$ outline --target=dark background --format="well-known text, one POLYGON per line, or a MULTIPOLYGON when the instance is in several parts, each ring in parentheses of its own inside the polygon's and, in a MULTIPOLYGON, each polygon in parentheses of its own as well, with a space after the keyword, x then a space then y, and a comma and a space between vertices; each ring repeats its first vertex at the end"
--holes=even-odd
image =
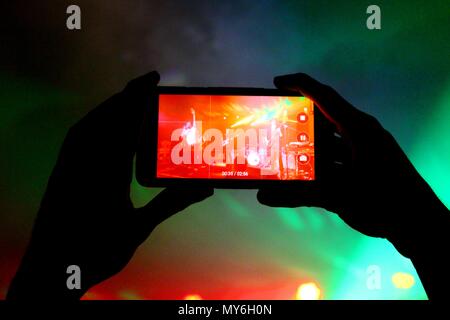
MULTIPOLYGON (((450 150, 449 5, 448 1, 268 1, 15 1, 1 4, 0 55, 0 299, 4 295, 28 240, 33 220, 61 143, 68 128, 99 103, 122 88, 128 80, 152 70, 159 70, 164 85, 245 86, 271 87, 274 75, 303 71, 333 86, 359 108, 376 116, 397 139, 414 164, 445 203, 450 205, 450 150), (82 31, 69 31, 66 27, 66 7, 71 4, 80 5, 82 14, 82 31), (380 5, 382 14, 382 30, 371 31, 366 28, 366 7, 371 4, 380 5)), ((426 297, 410 261, 401 257, 388 242, 363 236, 346 226, 334 215, 319 209, 272 209, 257 204, 254 191, 218 190, 213 198, 186 210, 158 227, 125 270, 91 291, 87 298, 138 299, 180 299, 190 294, 197 294, 206 299, 238 298, 294 299, 298 285, 310 281, 317 283, 325 299, 382 298, 422 299, 426 297), (380 266, 383 287, 379 290, 367 290, 367 268, 370 264, 380 266), (409 289, 398 289, 391 277, 398 272, 412 276, 416 283, 409 289)), ((141 188, 134 181, 132 193, 136 205, 142 205, 159 190, 141 188)))

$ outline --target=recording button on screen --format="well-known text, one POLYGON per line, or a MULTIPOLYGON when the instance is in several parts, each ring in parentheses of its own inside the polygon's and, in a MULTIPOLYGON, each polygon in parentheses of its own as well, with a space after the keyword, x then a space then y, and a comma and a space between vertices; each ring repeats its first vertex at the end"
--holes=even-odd
POLYGON ((299 115, 298 113, 297 119, 299 122, 304 123, 308 121, 308 117, 306 113, 300 113, 299 115))

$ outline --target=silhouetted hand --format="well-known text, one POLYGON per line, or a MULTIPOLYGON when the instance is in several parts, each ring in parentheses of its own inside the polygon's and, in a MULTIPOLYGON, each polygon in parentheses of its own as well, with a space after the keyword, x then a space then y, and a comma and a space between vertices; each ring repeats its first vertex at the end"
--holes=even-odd
POLYGON ((313 100, 328 120, 336 126, 337 131, 342 138, 342 142, 343 164, 335 164, 335 169, 308 186, 295 189, 290 188, 260 189, 257 196, 260 203, 272 206, 292 207, 307 206, 321 207, 338 214, 348 225, 366 235, 385 238, 391 241, 402 254, 412 259, 430 298, 442 297, 445 281, 436 278, 439 273, 434 263, 442 262, 429 252, 435 249, 440 250, 448 243, 446 232, 450 226, 448 211, 415 169, 390 133, 385 130, 375 118, 355 108, 333 89, 313 79, 304 73, 275 77, 274 82, 278 88, 298 92, 313 100))
POLYGON ((63 144, 58 160, 49 180, 34 227, 31 241, 18 272, 10 287, 7 299, 48 299, 78 299, 92 286, 108 278, 122 270, 130 260, 138 246, 145 240, 156 226, 167 218, 192 204, 205 199, 213 194, 213 189, 186 189, 166 188, 143 208, 135 209, 132 204, 129 193, 133 170, 133 158, 136 150, 145 108, 149 106, 151 92, 160 80, 157 72, 152 72, 130 82, 124 90, 110 98, 95 109, 70 129, 63 144), (67 290, 66 283, 67 275, 66 270, 69 265, 78 265, 81 270, 81 290, 67 290))

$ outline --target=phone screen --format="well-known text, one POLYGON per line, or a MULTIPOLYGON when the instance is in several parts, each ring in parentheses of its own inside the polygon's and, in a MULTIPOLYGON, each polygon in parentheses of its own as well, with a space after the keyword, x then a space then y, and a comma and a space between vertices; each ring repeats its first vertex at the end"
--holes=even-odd
POLYGON ((258 96, 212 95, 161 94, 158 98, 158 113, 156 178, 205 179, 277 180, 315 180, 314 126, 314 103, 306 97, 292 96, 258 96))

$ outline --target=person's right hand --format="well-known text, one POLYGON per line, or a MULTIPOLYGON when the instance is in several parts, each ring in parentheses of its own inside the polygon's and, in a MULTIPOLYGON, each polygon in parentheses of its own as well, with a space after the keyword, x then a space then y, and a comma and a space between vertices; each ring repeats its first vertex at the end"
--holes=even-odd
POLYGON ((313 100, 328 120, 334 124, 345 145, 349 146, 349 154, 339 171, 344 174, 325 176, 315 183, 300 189, 284 188, 260 189, 257 196, 260 203, 271 206, 291 207, 308 206, 321 207, 338 214, 348 225, 366 235, 385 238, 391 241, 402 254, 411 258, 421 246, 425 251, 428 242, 441 241, 444 225, 448 225, 448 211, 415 169, 390 133, 385 130, 375 118, 357 109, 338 94, 334 89, 315 80, 306 74, 299 73, 291 75, 276 77, 273 82, 280 89, 296 91, 313 100))

